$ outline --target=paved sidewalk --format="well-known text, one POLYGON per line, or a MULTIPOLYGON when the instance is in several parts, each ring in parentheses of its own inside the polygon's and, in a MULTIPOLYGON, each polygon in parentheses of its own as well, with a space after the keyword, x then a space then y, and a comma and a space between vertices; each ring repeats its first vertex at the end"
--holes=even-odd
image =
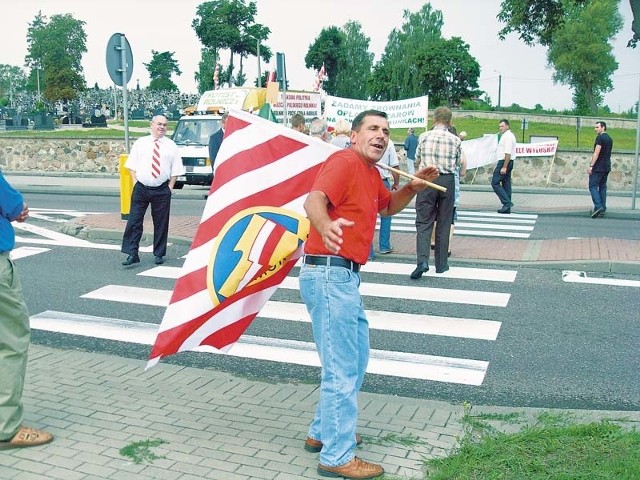
MULTIPOLYGON (((187 480, 208 479, 231 480, 319 478, 316 472, 318 455, 306 452, 302 447, 318 396, 318 385, 269 383, 235 376, 214 370, 185 367, 162 363, 145 372, 145 361, 95 353, 32 345, 24 395, 27 424, 50 430, 55 436, 54 442, 46 446, 0 453, 0 478, 4 480, 100 480, 187 480), (123 448, 149 439, 166 442, 150 450, 157 458, 141 457, 144 461, 138 464, 119 452, 123 448)), ((425 399, 416 399, 362 392, 360 396, 359 430, 364 440, 357 453, 365 459, 383 464, 388 474, 401 478, 424 479, 423 460, 442 457, 453 450, 464 433, 463 406, 425 399)), ((640 427, 640 412, 582 411, 564 411, 585 422, 603 419, 620 420, 628 427, 640 427)), ((541 409, 476 406, 471 413, 494 414, 519 413, 521 422, 532 422, 541 409)), ((517 426, 510 422, 494 426, 511 431, 517 426)))

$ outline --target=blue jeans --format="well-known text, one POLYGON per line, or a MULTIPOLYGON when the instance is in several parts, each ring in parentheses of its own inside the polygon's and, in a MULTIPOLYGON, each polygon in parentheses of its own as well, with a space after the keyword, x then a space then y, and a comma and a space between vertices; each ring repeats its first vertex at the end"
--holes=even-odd
MULTIPOLYGON (((392 216, 380 216, 379 244, 380 251, 391 250, 390 238, 391 228, 391 224, 392 216)), ((383 182, 388 190, 391 190, 391 182, 387 179, 383 179, 383 182)), ((373 245, 371 251, 373 252, 373 245)))
POLYGON ((509 208, 513 206, 512 199, 511 201, 512 196, 511 173, 513 168, 514 162, 510 161, 505 175, 501 175, 500 171, 504 164, 504 160, 499 160, 495 168, 492 177, 491 186, 504 207, 509 208))
POLYGON ((589 178, 589 189, 594 206, 594 211, 600 209, 606 209, 607 180, 609 172, 592 172, 589 178))
POLYGON ((322 368, 319 402, 307 436, 323 442, 323 448, 320 454, 320 464, 327 466, 340 466, 350 461, 355 455, 356 441, 355 437, 358 414, 357 396, 363 381, 369 357, 369 328, 359 290, 360 276, 347 268, 303 265, 300 270, 299 279, 301 296, 311 317, 313 333, 322 368))

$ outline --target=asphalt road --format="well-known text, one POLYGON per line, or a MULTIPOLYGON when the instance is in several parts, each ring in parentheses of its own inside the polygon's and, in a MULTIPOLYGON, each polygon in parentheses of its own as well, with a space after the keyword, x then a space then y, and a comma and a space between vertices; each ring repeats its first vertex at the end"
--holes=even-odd
MULTIPOLYGON (((514 282, 427 277, 413 283, 407 276, 388 273, 362 273, 363 284, 380 284, 397 287, 400 292, 419 286, 461 290, 459 300, 478 292, 490 292, 508 295, 508 303, 501 307, 455 302, 432 302, 389 295, 365 297, 365 308, 375 311, 440 316, 456 319, 475 319, 499 322, 499 332, 495 340, 467 338, 460 336, 429 335, 393 330, 371 330, 371 344, 374 349, 418 355, 430 355, 489 362, 481 385, 468 385, 451 382, 423 380, 387 375, 367 375, 364 390, 407 396, 418 396, 457 402, 466 400, 476 404, 554 408, 588 408, 618 410, 640 410, 640 385, 637 349, 640 333, 637 323, 638 287, 565 282, 561 271, 521 267, 516 269, 514 282)), ((165 307, 81 297, 108 285, 139 287, 164 291, 173 289, 173 279, 136 275, 153 267, 151 254, 142 255, 143 265, 125 270, 120 264, 122 257, 116 245, 103 242, 106 246, 91 248, 56 245, 37 245, 50 250, 19 259, 18 263, 27 301, 32 316, 48 311, 157 324, 161 321, 165 307)), ((276 381, 317 382, 319 370, 309 366, 199 353, 185 353, 163 360, 205 368, 216 368, 243 375, 276 381)), ((145 359, 149 357, 149 347, 144 345, 34 330, 33 342, 66 348, 77 348, 145 359)), ((264 338, 312 342, 310 324, 265 318, 257 318, 246 334, 264 338)), ((114 207, 106 198, 29 195, 31 207, 64 208, 88 211, 108 211, 114 207)), ((560 222, 546 216, 536 224, 535 235, 559 235, 572 227, 572 218, 560 222)), ((171 246, 167 260, 168 267, 180 267, 187 246, 171 246)), ((280 288, 271 300, 287 303, 300 303, 298 291, 280 288)), ((202 206, 197 200, 174 199, 174 211, 195 212, 202 206)), ((586 273, 592 279, 640 281, 639 276, 586 273)), ((624 235, 629 227, 623 221, 607 222, 607 229, 620 228, 615 236, 624 235)), ((55 231, 57 224, 35 219, 29 222, 55 231)), ((585 220, 577 218, 574 230, 585 220)), ((39 236, 19 233, 34 239, 39 236)))

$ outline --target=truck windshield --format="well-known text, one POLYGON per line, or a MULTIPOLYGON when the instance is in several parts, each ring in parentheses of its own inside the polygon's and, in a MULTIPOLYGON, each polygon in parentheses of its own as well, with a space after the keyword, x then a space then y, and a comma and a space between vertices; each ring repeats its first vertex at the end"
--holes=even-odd
POLYGON ((219 119, 214 119, 210 118, 204 119, 181 119, 176 126, 172 139, 177 145, 208 145, 210 136, 220 128, 220 123, 219 119))

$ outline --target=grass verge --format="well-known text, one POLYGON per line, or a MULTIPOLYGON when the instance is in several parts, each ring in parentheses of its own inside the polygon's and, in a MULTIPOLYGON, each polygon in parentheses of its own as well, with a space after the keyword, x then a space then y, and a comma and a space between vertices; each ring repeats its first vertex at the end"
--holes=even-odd
POLYGON ((614 422, 605 420, 585 424, 577 423, 568 415, 540 414, 533 424, 525 425, 516 433, 504 433, 491 426, 489 422, 518 422, 516 417, 501 417, 493 415, 470 415, 470 407, 465 416, 466 435, 456 452, 446 458, 425 460, 426 472, 425 479, 432 480, 615 480, 640 480, 640 432, 621 426, 624 420, 614 422))

